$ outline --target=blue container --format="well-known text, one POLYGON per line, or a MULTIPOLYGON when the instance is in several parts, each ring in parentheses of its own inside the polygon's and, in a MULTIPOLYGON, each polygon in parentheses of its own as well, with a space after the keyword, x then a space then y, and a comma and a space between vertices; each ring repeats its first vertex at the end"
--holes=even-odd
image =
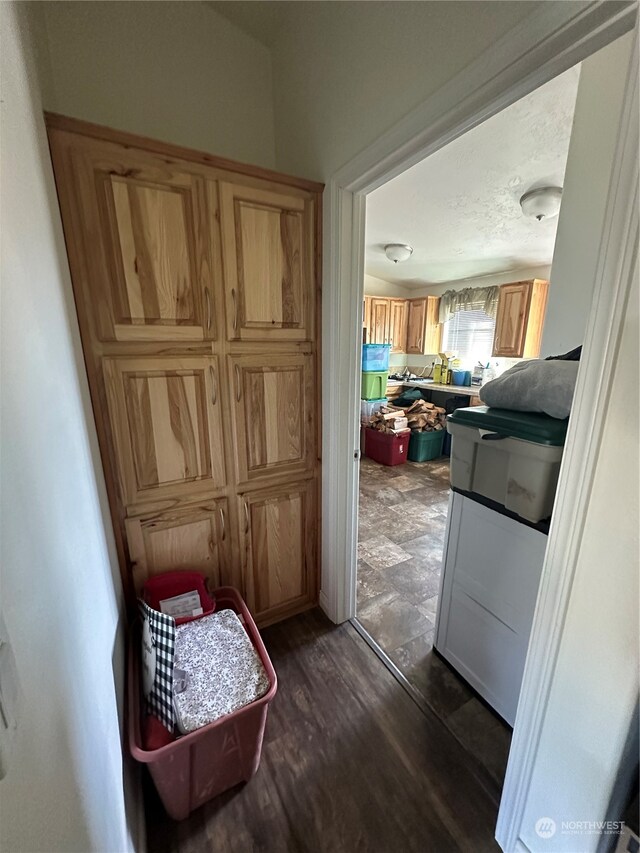
POLYGON ((467 371, 463 370, 453 369, 452 372, 452 384, 458 386, 471 386, 471 371, 467 371))
POLYGON ((390 344, 364 344, 362 347, 362 372, 379 372, 388 371, 391 346, 390 344))

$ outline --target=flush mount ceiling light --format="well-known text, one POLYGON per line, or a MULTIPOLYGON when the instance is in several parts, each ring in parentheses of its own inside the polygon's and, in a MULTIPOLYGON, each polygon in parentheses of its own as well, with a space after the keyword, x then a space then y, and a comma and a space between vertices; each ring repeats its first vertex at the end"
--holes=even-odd
POLYGON ((387 258, 395 263, 406 261, 410 257, 413 252, 413 248, 406 244, 393 243, 385 245, 384 249, 387 258))
POLYGON ((558 215, 560 208, 562 193, 561 187, 541 187, 543 188, 534 189, 524 194, 520 199, 520 204, 524 215, 540 221, 552 218, 558 215))

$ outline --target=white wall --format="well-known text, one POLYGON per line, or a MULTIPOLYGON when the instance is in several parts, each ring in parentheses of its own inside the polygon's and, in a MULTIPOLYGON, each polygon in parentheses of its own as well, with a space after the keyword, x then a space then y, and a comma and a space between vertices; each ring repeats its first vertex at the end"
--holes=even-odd
POLYGON ((65 2, 51 1, 34 5, 43 16, 47 34, 50 83, 43 92, 45 109, 262 166, 275 166, 274 120, 270 53, 267 48, 201 2, 65 2))
POLYGON ((603 224, 610 176, 633 35, 629 33, 583 61, 579 83, 552 268, 549 298, 541 348, 541 356, 561 353, 582 344, 593 294, 595 266, 603 224))
POLYGON ((468 3, 462 2, 356 2, 345 0, 341 2, 289 3, 286 25, 282 26, 273 48, 277 166, 283 170, 326 181, 334 172, 455 75, 540 4, 533 2, 468 3))
POLYGON ((504 273, 499 273, 434 285, 427 285, 423 287, 411 290, 411 298, 430 295, 439 296, 448 290, 458 290, 470 287, 486 287, 527 280, 535 278, 549 280, 552 267, 546 266, 511 271, 504 273))
POLYGON ((2 28, 2 93, 1 116, 2 173, 1 220, 2 252, 2 462, 1 575, 2 610, 15 654, 23 696, 15 753, 7 775, 1 782, 0 849, 8 851, 123 851, 133 849, 126 815, 119 717, 122 705, 124 667, 121 622, 122 598, 114 545, 105 516, 106 496, 101 474, 63 240, 36 79, 30 64, 33 48, 26 28, 27 4, 1 4, 2 28))
POLYGON ((411 298, 413 294, 408 288, 368 275, 364 275, 364 292, 366 295, 386 297, 411 298))
POLYGON ((627 309, 609 400, 604 402, 610 414, 597 463, 592 492, 556 668, 523 822, 525 829, 522 839, 530 850, 563 853, 596 851, 600 836, 585 833, 573 835, 562 832, 561 821, 599 821, 605 816, 638 695, 638 645, 639 486, 638 481, 639 454, 638 367, 640 360, 638 342, 640 336, 638 270, 636 265, 633 289, 627 309), (544 843, 535 832, 535 822, 542 816, 554 819, 558 826, 556 836, 544 843))

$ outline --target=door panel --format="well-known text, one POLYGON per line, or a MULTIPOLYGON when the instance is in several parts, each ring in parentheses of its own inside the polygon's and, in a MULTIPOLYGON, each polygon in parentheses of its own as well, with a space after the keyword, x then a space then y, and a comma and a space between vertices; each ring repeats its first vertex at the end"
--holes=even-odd
POLYGON ((282 612, 295 612, 313 602, 316 594, 315 563, 316 558, 315 491, 315 480, 308 480, 300 483, 252 493, 240 497, 241 504, 240 517, 245 523, 240 537, 244 543, 245 588, 249 607, 261 624, 276 620, 282 612))
POLYGON ((493 356, 512 357, 522 357, 524 351, 527 319, 531 292, 531 282, 519 282, 501 286, 500 290, 493 351, 493 356))
POLYGON ((392 299, 390 303, 389 342, 391 345, 391 353, 405 353, 407 346, 408 320, 408 301, 392 299))
POLYGON ((312 338, 310 311, 313 282, 312 266, 313 204, 311 199, 231 184, 220 183, 221 218, 227 309, 227 332, 230 339, 255 340, 303 340, 312 338))
POLYGON ((126 341, 170 341, 215 339, 214 275, 220 276, 219 237, 207 224, 209 217, 205 180, 147 155, 143 159, 134 152, 120 152, 86 139, 78 150, 73 149, 71 159, 81 215, 78 220, 85 243, 86 289, 101 340, 126 341))
POLYGON ((373 298, 371 301, 371 320, 372 332, 371 343, 381 344, 385 344, 389 342, 389 312, 390 304, 388 299, 379 299, 373 298))
POLYGON ((301 354, 271 356, 266 353, 261 355, 229 357, 230 384, 234 395, 234 407, 237 473, 238 480, 243 483, 263 476, 298 473, 312 467, 312 426, 314 399, 312 384, 312 356, 301 354))
POLYGON ((144 583, 148 578, 167 571, 186 570, 202 572, 209 580, 211 589, 226 583, 228 527, 227 501, 223 499, 177 511, 169 511, 126 519, 125 524, 135 590, 138 595, 144 583))
POLYGON ((218 381, 217 357, 159 357, 104 359, 104 371, 120 481, 126 503, 130 505, 168 497, 175 497, 223 487, 226 481, 225 475, 218 381))

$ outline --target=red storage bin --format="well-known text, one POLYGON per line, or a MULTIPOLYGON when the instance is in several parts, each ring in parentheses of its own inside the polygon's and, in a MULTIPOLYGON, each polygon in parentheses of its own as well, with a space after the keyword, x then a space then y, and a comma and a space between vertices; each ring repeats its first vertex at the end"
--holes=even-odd
POLYGON ((401 464, 407 461, 408 446, 411 432, 397 435, 390 433, 385 433, 368 427, 365 431, 366 438, 365 443, 366 456, 384 465, 391 466, 401 464))
POLYGON ((179 617, 175 619, 176 625, 180 625, 213 613, 216 608, 215 597, 210 596, 206 588, 204 578, 201 573, 185 571, 175 571, 153 576, 146 581, 143 587, 143 597, 146 603, 155 610, 161 611, 160 601, 193 590, 198 593, 203 613, 197 616, 185 617, 179 617))
POLYGON ((248 705, 174 741, 156 750, 144 750, 141 734, 141 693, 139 663, 139 637, 134 637, 129 649, 128 692, 128 735, 131 754, 138 761, 147 765, 168 815, 177 820, 184 819, 196 808, 219 794, 252 777, 259 765, 268 707, 277 690, 277 677, 253 619, 238 592, 230 587, 223 587, 214 591, 216 610, 231 609, 239 616, 266 670, 270 685, 266 694, 248 705))

